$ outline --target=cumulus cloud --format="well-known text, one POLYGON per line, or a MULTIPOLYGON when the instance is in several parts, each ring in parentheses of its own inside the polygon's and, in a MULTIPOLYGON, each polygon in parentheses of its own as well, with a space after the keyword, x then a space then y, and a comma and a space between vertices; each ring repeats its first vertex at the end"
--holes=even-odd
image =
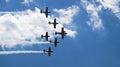
POLYGON ((97 7, 93 4, 87 0, 81 0, 81 1, 85 8, 90 17, 89 21, 87 21, 87 24, 92 27, 93 30, 99 30, 104 29, 104 27, 102 23, 102 21, 98 14, 98 13, 100 9, 100 7, 97 7))
POLYGON ((78 12, 79 8, 78 6, 74 5, 73 6, 66 9, 61 9, 57 10, 59 9, 55 9, 53 10, 59 14, 59 18, 58 16, 59 19, 59 22, 66 24, 70 24, 72 21, 73 16, 78 12), (69 19, 66 19, 67 18, 69 19))
MULTIPOLYGON (((70 29, 73 25, 74 28, 72 21, 73 23, 73 17, 78 13, 79 9, 79 7, 75 5, 71 5, 73 6, 66 8, 68 9, 54 9, 54 13, 55 11, 58 15, 59 13, 58 17, 55 17, 58 19, 58 23, 59 22, 63 25, 65 26, 66 24, 70 29)), ((66 31, 70 31, 69 32, 68 34, 72 37, 75 37, 75 35, 77 32, 73 30, 71 30, 71 31, 66 29, 66 31)))
MULTIPOLYGON (((16 46, 17 45, 26 46, 34 44, 42 44, 47 43, 49 42, 45 42, 42 38, 41 40, 41 35, 44 34, 46 33, 44 32, 49 32, 50 37, 51 36, 50 40, 51 39, 55 37, 54 34, 55 31, 61 31, 61 27, 64 27, 64 24, 69 25, 71 24, 73 19, 72 19, 75 14, 76 16, 76 14, 78 10, 77 6, 71 7, 66 8, 68 9, 55 9, 55 12, 59 14, 60 15, 56 16, 57 20, 62 21, 58 23, 60 24, 58 24, 56 29, 53 28, 53 25, 49 25, 48 23, 49 21, 53 21, 54 19, 53 14, 47 18, 46 19, 45 15, 40 13, 40 9, 39 8, 35 8, 35 10, 33 11, 29 9, 24 11, 16 12, 0 12, 0 46, 8 48, 12 48, 16 46), (63 14, 63 12, 64 12, 66 11, 68 12, 63 14), (74 12, 74 14, 72 14, 72 16, 69 14, 73 13, 74 12), (70 19, 68 20, 66 22, 66 19, 70 19), (62 15, 61 12, 58 11, 62 11, 62 15), (65 19, 62 19, 63 18, 65 19), (63 21, 65 22, 62 22, 63 21)), ((75 30, 71 30, 71 28, 65 28, 65 29, 68 34, 67 36, 71 37, 75 37, 76 32, 75 30)))

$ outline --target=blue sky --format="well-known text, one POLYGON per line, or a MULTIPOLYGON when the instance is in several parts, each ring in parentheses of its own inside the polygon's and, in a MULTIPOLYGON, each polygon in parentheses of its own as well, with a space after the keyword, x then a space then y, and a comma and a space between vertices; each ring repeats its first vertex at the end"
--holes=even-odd
MULTIPOLYGON (((99 0, 98 1, 90 0, 92 1, 82 0, 57 0, 59 1, 54 0, 50 1, 44 0, 32 0, 29 2, 31 0, 29 0, 28 1, 28 3, 23 3, 23 0, 8 0, 8 2, 7 2, 4 0, 0 0, 0 11, 3 12, 22 12, 22 11, 26 12, 26 10, 31 9, 29 10, 34 11, 36 6, 39 9, 43 9, 47 6, 48 6, 51 12, 49 20, 53 19, 52 15, 53 16, 56 16, 60 21, 64 21, 63 25, 62 26, 62 22, 60 27, 65 25, 68 30, 71 31, 72 29, 77 32, 77 34, 73 33, 66 36, 64 40, 61 40, 59 36, 58 41, 59 39, 60 43, 56 49, 53 45, 47 44, 42 45, 36 44, 28 46, 29 45, 20 45, 10 46, 14 44, 9 44, 5 42, 2 43, 6 45, 2 45, 1 46, 1 51, 6 50, 41 50, 46 49, 50 46, 54 52, 53 52, 52 56, 49 57, 48 55, 43 53, 41 54, 20 54, 4 55, 0 55, 0 66, 3 67, 51 67, 99 67, 120 67, 120 19, 120 8, 119 4, 120 2, 119 0, 113 1, 115 0, 108 1, 110 0, 104 0, 103 2, 99 0), (69 18, 69 16, 63 18, 66 18, 61 20, 61 18, 57 16, 60 15, 63 17, 62 14, 59 9, 63 10, 63 12, 72 11, 73 11, 74 14, 76 11, 76 14, 70 15, 71 17, 69 18), (2 46, 7 46, 4 50, 2 47, 2 46), (68 22, 72 22, 67 24, 66 24, 65 21, 68 22), (69 19, 73 20, 72 21, 68 20, 66 20, 65 19, 69 19), (75 5, 75 7, 71 8, 73 5, 75 5), (70 36, 72 35, 76 36, 74 37, 70 36), (71 28, 67 27, 70 26, 71 28), (56 7, 56 11, 55 9, 56 7)), ((1 35, 0 38, 1 44, 2 44, 1 37, 2 39, 1 35)), ((24 17, 24 13, 23 15, 21 15, 19 16, 24 17)), ((0 16, 1 18, 3 17, 4 19, 3 15, 0 16)), ((43 17, 45 16, 40 15, 43 17)), ((25 19, 21 18, 22 19, 24 20, 25 19)))

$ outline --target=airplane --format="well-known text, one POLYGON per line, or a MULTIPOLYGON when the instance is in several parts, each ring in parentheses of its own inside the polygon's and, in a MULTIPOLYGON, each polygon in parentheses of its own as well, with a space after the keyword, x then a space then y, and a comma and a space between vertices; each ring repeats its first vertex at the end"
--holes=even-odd
POLYGON ((61 34, 61 38, 64 39, 64 36, 67 34, 65 30, 64 32, 64 28, 61 28, 61 32, 55 32, 55 35, 60 34, 61 34))
POLYGON ((48 50, 43 49, 45 50, 43 50, 44 53, 48 53, 48 56, 51 56, 52 51, 53 52, 49 46, 48 50))
POLYGON ((47 31, 45 35, 41 35, 41 38, 45 37, 48 42, 48 37, 51 37, 47 34, 49 33, 47 31))
POLYGON ((51 41, 50 39, 50 43, 53 43, 56 48, 58 43, 59 43, 56 37, 54 41, 51 41))
POLYGON ((50 13, 48 9, 48 7, 46 7, 45 11, 42 11, 41 9, 41 13, 45 13, 47 19, 48 17, 49 12, 50 13))
POLYGON ((54 28, 56 28, 56 26, 58 23, 57 24, 56 19, 55 17, 54 22, 51 23, 49 20, 49 24, 53 24, 54 28))

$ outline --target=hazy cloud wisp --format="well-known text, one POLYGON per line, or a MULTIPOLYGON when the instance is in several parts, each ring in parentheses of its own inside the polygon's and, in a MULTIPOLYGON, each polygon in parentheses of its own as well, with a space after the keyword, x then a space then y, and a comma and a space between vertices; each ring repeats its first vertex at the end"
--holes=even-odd
POLYGON ((98 11, 99 8, 95 6, 95 5, 90 2, 86 0, 82 0, 80 1, 84 4, 83 5, 85 8, 87 12, 90 17, 89 21, 87 21, 87 24, 91 27, 92 27, 93 30, 99 30, 104 29, 104 27, 102 23, 102 19, 100 18, 98 14, 99 10, 98 11))

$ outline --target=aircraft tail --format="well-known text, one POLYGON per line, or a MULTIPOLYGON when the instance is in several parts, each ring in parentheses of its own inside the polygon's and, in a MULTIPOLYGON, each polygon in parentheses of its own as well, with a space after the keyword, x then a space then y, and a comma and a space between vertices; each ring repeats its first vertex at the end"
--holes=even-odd
POLYGON ((44 48, 43 52, 45 53, 46 51, 44 48))
POLYGON ((43 38, 43 35, 41 35, 41 38, 43 38))
POLYGON ((52 43, 51 39, 49 42, 52 43))
POLYGON ((51 24, 50 20, 48 23, 51 24))
POLYGON ((56 35, 59 33, 55 32, 55 36, 56 35))
POLYGON ((43 13, 41 9, 40 13, 43 13))

